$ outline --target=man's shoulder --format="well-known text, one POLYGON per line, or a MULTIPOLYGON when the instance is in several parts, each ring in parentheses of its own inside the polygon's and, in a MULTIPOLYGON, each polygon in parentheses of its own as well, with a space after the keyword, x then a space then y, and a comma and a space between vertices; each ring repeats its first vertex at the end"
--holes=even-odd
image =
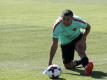
POLYGON ((62 17, 58 17, 55 22, 53 26, 53 32, 56 28, 60 28, 60 25, 62 21, 62 17))
POLYGON ((86 21, 82 18, 78 16, 74 15, 73 18, 73 20, 79 23, 86 24, 86 21))

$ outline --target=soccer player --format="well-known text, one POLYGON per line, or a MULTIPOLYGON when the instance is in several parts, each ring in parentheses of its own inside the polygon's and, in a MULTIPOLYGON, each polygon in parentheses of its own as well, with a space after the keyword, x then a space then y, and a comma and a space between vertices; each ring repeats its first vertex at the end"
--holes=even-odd
POLYGON ((91 27, 88 23, 81 18, 81 17, 73 15, 73 12, 70 10, 64 10, 62 14, 62 16, 57 19, 55 25, 54 23, 53 33, 53 37, 52 44, 50 52, 49 61, 48 65, 51 65, 58 46, 58 41, 60 41, 61 45, 62 55, 63 63, 66 69, 72 69, 77 66, 81 64, 82 64, 83 68, 84 66, 85 72, 84 70, 86 76, 87 75, 91 75, 93 68, 93 63, 88 61, 90 60, 89 59, 86 54, 86 40, 88 35, 90 31, 90 27, 91 27), (75 50, 77 52, 81 59, 82 60, 74 60, 74 54, 75 50))

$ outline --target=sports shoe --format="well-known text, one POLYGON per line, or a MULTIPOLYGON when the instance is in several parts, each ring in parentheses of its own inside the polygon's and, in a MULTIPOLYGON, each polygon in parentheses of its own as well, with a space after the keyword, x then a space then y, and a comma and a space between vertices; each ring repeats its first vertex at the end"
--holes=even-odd
POLYGON ((85 75, 88 76, 92 74, 93 66, 94 68, 93 62, 89 62, 85 68, 85 75))

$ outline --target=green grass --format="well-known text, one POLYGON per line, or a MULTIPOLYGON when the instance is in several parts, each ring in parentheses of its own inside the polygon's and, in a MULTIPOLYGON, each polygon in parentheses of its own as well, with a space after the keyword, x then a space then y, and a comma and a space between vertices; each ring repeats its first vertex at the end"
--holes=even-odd
MULTIPOLYGON (((105 0, 89 0, 91 1, 85 0, 78 0, 80 1, 72 0, 43 0, 0 0, 0 80, 50 80, 48 77, 42 74, 42 71, 47 68, 48 63, 49 49, 50 51, 52 32, 52 27, 51 27, 55 20, 57 16, 61 14, 61 12, 65 9, 70 9, 74 11, 74 13, 84 18, 91 24, 92 28, 92 29, 87 41, 88 45, 87 53, 91 60, 95 63, 95 67, 92 76, 86 77, 80 74, 79 72, 83 72, 83 69, 80 68, 77 72, 75 71, 69 71, 64 69, 61 78, 63 78, 67 80, 107 80, 107 51, 107 23, 106 25, 107 19, 107 1, 105 0)), ((60 48, 59 48, 56 55, 55 56, 54 61, 53 63, 57 64, 63 67, 61 56, 60 48)), ((76 53, 76 59, 78 58, 76 53)))

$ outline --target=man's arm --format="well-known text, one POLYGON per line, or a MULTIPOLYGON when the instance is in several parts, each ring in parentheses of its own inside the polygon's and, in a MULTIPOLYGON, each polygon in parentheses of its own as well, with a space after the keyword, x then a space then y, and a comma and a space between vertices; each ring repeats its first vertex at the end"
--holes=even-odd
POLYGON ((58 46, 58 39, 54 38, 53 39, 50 51, 49 61, 48 65, 51 65, 55 54, 58 46))
POLYGON ((84 34, 83 35, 82 39, 86 40, 87 36, 89 33, 91 29, 91 27, 87 22, 87 26, 84 34))
POLYGON ((53 26, 53 39, 50 51, 49 61, 48 65, 51 65, 55 54, 58 46, 58 38, 54 38, 59 36, 54 35, 56 27, 62 20, 62 18, 60 17, 58 18, 57 19, 53 26))

